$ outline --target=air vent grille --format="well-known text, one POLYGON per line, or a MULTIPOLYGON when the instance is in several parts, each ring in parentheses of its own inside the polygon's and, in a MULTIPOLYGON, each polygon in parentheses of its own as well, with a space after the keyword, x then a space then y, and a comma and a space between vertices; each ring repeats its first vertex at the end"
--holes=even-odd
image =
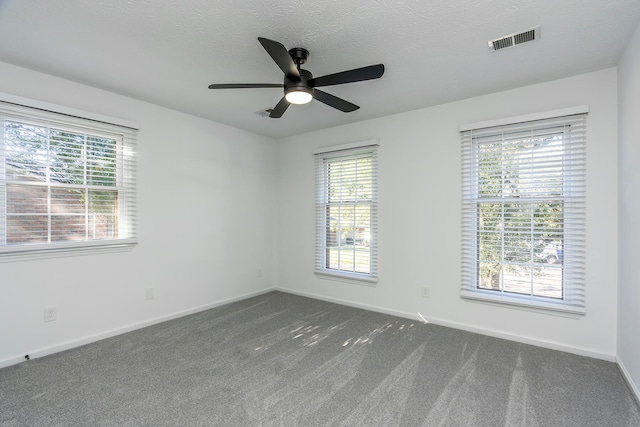
POLYGON ((497 50, 513 46, 513 37, 505 37, 507 38, 502 38, 491 42, 492 44, 493 50, 497 50))
POLYGON ((273 109, 271 108, 264 108, 266 109, 259 110, 253 113, 263 118, 268 118, 273 109))
POLYGON ((536 39, 535 34, 535 29, 531 29, 531 30, 518 34, 514 35, 514 44, 517 45, 527 42, 533 41, 536 39))
POLYGON ((506 48, 513 47, 525 43, 537 40, 540 38, 540 25, 529 30, 524 31, 519 33, 513 34, 489 41, 488 44, 490 51, 494 51, 506 48))

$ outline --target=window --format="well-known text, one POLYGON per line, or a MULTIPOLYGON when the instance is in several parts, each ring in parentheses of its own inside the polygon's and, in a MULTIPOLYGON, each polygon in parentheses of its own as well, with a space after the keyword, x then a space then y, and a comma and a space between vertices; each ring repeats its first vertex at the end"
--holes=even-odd
POLYGON ((376 280, 377 261, 376 257, 377 247, 376 233, 377 219, 377 146, 373 144, 359 144, 340 147, 335 147, 316 152, 316 168, 317 172, 316 189, 317 196, 316 209, 317 226, 316 247, 316 273, 328 274, 372 282, 376 280))
POLYGON ((125 247, 135 243, 135 193, 134 130, 128 128, 7 103, 0 102, 0 236, 0 259, 5 260, 21 257, 83 250, 125 247))
POLYGON ((585 311, 584 278, 585 218, 586 114, 574 114, 505 125, 465 129, 462 133, 463 206, 462 211, 463 262, 461 295, 464 297, 580 313, 585 311))

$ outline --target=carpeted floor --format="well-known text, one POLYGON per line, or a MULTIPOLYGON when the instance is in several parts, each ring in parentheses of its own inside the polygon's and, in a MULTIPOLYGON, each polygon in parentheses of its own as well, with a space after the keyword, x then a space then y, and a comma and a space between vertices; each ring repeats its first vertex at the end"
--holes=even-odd
POLYGON ((0 370, 0 426, 383 426, 640 426, 640 410, 615 364, 457 330, 277 292, 259 296, 0 370))

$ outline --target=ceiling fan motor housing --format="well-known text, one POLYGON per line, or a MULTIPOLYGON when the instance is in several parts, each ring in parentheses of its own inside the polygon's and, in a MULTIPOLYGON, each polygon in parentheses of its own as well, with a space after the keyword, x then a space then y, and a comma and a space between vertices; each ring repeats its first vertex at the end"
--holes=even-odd
POLYGON ((313 94, 313 88, 309 84, 309 80, 313 78, 312 73, 307 70, 299 69, 300 77, 300 81, 290 80, 286 74, 284 77, 284 84, 285 94, 294 91, 301 91, 313 94))

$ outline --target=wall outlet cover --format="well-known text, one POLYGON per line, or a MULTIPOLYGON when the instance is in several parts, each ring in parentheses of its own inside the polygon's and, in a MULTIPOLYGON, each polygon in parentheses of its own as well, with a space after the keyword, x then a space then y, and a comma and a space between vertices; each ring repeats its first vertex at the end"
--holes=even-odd
POLYGON ((44 307, 44 322, 46 322, 55 321, 57 317, 57 307, 55 306, 44 307))

